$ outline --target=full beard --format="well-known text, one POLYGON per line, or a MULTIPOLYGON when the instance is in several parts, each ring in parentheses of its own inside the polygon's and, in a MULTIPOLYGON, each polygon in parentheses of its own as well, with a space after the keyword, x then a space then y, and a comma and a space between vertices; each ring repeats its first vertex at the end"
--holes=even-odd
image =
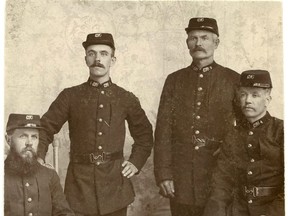
POLYGON ((11 148, 6 160, 5 161, 5 170, 10 171, 22 176, 29 176, 34 175, 37 171, 39 164, 37 160, 37 155, 34 149, 28 147, 28 148, 23 149, 20 153, 18 153, 13 149, 15 148, 11 148))

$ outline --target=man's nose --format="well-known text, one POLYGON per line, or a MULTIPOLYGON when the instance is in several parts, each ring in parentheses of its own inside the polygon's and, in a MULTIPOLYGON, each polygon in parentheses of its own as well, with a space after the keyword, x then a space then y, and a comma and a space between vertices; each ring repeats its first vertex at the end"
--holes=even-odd
POLYGON ((33 145, 32 138, 27 138, 25 145, 28 146, 32 146, 33 145))
POLYGON ((250 104, 251 102, 252 96, 251 95, 247 95, 245 100, 246 104, 250 104))
POLYGON ((196 45, 199 46, 203 45, 202 44, 202 40, 201 39, 197 39, 196 41, 196 45))

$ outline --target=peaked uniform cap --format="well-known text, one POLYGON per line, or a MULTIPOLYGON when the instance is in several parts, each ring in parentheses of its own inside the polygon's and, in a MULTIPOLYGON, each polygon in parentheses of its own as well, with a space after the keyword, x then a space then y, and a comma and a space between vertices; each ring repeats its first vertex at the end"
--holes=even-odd
POLYGON ((7 123, 6 130, 7 132, 14 129, 21 128, 42 129, 44 128, 42 127, 41 126, 40 121, 40 117, 39 115, 25 114, 13 114, 15 113, 11 114, 10 113, 9 118, 7 123))
POLYGON ((270 74, 268 71, 264 70, 249 70, 242 72, 242 73, 240 77, 240 87, 251 87, 268 88, 272 88, 272 83, 271 79, 270 74))
POLYGON ((186 27, 185 30, 187 34, 192 30, 206 30, 216 34, 218 37, 219 35, 219 34, 217 22, 216 20, 212 18, 200 17, 195 17, 190 19, 187 29, 186 27))
POLYGON ((114 49, 115 51, 115 47, 113 37, 110 33, 92 33, 87 35, 86 42, 85 40, 82 44, 85 49, 87 49, 87 47, 91 45, 102 44, 107 45, 114 49))

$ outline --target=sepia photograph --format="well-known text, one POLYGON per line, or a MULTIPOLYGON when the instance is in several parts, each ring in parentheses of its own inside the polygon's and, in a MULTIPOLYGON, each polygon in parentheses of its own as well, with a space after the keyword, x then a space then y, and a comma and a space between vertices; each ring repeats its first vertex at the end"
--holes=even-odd
POLYGON ((6 0, 4 4, 3 59, 4 97, 3 114, 3 211, 5 216, 209 216, 284 216, 284 70, 283 1, 124 1, 76 0, 6 0))

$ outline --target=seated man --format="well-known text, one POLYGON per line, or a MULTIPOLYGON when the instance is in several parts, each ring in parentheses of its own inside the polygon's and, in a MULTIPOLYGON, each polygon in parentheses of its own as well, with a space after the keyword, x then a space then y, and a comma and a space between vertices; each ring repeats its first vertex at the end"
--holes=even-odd
POLYGON ((268 71, 258 70, 245 71, 241 75, 238 96, 242 111, 244 115, 243 120, 236 125, 226 137, 219 157, 217 167, 213 176, 213 191, 205 209, 204 216, 224 216, 228 215, 239 216, 284 216, 284 150, 283 152, 284 138, 283 121, 271 116, 267 111, 267 107, 272 98, 270 96, 272 85, 271 79, 268 71))
POLYGON ((10 148, 8 155, 5 161, 4 193, 4 206, 5 216, 31 216, 35 215, 40 216, 72 216, 74 215, 67 202, 57 174, 54 170, 41 165, 37 161, 37 154, 36 154, 39 141, 40 120, 40 116, 36 115, 10 114, 6 129, 7 134, 5 138, 10 148))

